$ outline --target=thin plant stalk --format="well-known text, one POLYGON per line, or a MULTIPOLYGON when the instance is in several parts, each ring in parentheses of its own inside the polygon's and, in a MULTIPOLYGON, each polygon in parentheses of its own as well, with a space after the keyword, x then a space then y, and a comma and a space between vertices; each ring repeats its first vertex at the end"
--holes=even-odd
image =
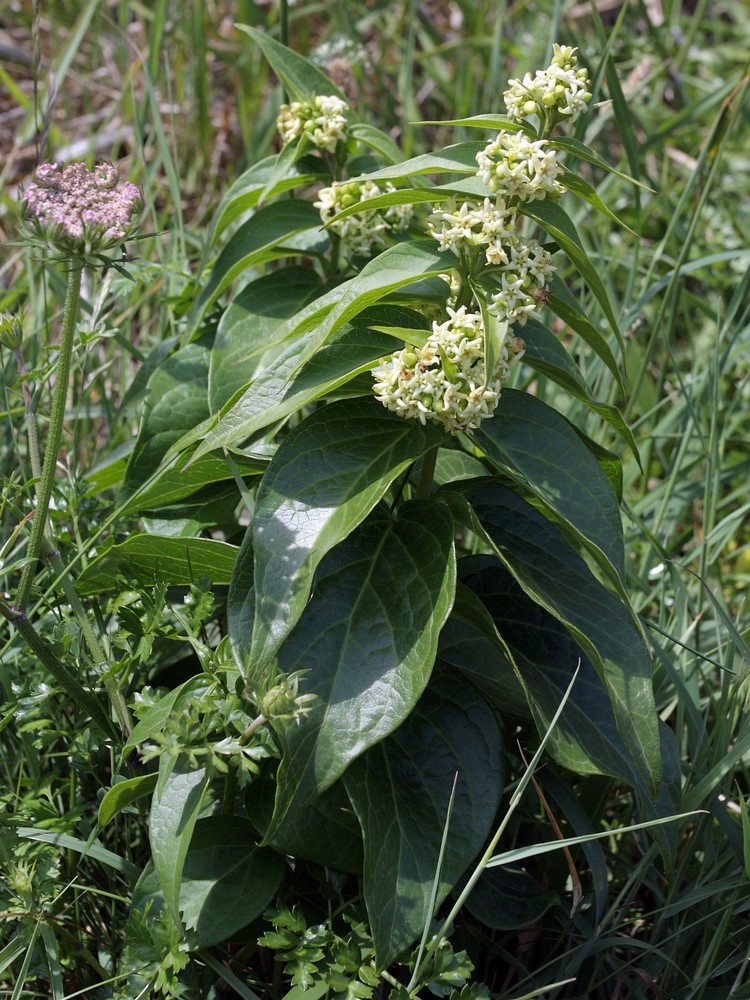
POLYGON ((76 320, 80 295, 82 264, 74 259, 69 266, 67 288, 57 366, 55 386, 53 393, 48 437, 41 476, 37 490, 37 503, 27 553, 28 561, 23 571, 16 599, 16 607, 22 612, 28 603, 32 584, 42 547, 55 474, 55 469, 61 440, 73 348, 76 320))

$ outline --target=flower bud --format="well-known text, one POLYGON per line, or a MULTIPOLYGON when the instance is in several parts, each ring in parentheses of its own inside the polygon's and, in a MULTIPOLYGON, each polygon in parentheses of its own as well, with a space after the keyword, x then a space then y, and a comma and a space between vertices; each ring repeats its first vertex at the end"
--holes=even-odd
POLYGON ((14 314, 0 313, 0 343, 8 349, 12 351, 18 350, 21 346, 23 337, 23 326, 21 317, 14 314))

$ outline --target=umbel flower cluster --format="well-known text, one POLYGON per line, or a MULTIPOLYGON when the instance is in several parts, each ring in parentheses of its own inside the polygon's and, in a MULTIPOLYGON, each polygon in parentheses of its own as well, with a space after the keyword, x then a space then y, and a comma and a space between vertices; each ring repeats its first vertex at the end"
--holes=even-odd
POLYGON ((109 164, 99 164, 89 171, 83 163, 74 163, 65 167, 55 164, 42 164, 35 170, 33 183, 24 190, 19 203, 21 217, 31 230, 30 235, 56 251, 66 255, 82 258, 111 248, 123 242, 133 232, 141 206, 141 197, 138 188, 132 183, 119 184, 117 169, 109 164))
MULTIPOLYGON (((459 201, 454 197, 434 206, 427 228, 442 250, 450 250, 457 258, 458 281, 450 283, 458 288, 466 287, 465 278, 478 279, 486 297, 485 308, 497 318, 498 329, 507 329, 510 324, 522 326, 548 296, 546 286, 555 269, 548 249, 521 231, 523 204, 560 196, 565 189, 559 178, 564 175, 553 148, 545 138, 532 139, 523 131, 502 130, 477 155, 477 175, 492 197, 459 201)), ((409 344, 382 361, 374 373, 374 391, 384 406, 404 417, 441 423, 450 433, 474 429, 494 412, 505 381, 526 347, 518 337, 505 338, 492 372, 485 371, 485 331, 479 306, 458 305, 455 297, 447 303, 448 321, 433 323, 433 333, 419 352, 409 344)), ((511 82, 505 97, 509 117, 519 121, 536 114, 550 125, 550 109, 573 122, 586 108, 590 97, 587 71, 576 69, 575 49, 555 44, 552 64, 545 70, 511 82)))
POLYGON ((321 95, 313 97, 311 102, 296 102, 282 105, 277 118, 277 127, 284 145, 306 136, 314 146, 330 153, 334 152, 338 144, 345 144, 347 140, 346 130, 350 111, 349 104, 334 95, 321 95))
POLYGON ((321 188, 314 206, 319 209, 322 221, 358 255, 368 256, 375 250, 381 249, 389 244, 385 234, 391 232, 403 232, 408 228, 412 215, 411 206, 404 205, 391 206, 383 210, 363 210, 332 223, 331 221, 337 214, 354 205, 364 203, 378 196, 396 190, 389 182, 382 188, 371 181, 350 181, 321 188))

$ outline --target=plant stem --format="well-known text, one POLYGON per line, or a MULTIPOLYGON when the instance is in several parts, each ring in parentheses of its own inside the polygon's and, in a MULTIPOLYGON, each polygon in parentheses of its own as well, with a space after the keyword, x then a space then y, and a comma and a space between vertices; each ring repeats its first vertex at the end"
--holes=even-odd
POLYGON ((416 494, 416 499, 429 499, 431 493, 438 451, 437 446, 429 450, 422 460, 419 481, 416 494))
POLYGON ((16 602, 18 609, 23 610, 28 602, 31 588, 42 546, 50 501, 54 482, 56 461, 60 446, 71 363, 76 319, 80 294, 82 266, 80 262, 73 260, 70 265, 55 383, 53 394, 48 437, 41 477, 38 485, 37 502, 27 553, 28 561, 23 571, 16 602))

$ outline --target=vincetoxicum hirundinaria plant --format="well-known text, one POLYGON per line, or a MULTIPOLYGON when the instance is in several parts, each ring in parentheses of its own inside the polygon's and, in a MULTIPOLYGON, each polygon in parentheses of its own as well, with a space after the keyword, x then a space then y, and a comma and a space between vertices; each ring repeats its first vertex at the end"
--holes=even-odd
MULTIPOLYGON (((91 171, 81 162, 64 167, 50 163, 36 167, 33 182, 22 193, 19 204, 24 237, 30 246, 49 251, 67 270, 67 285, 47 436, 42 463, 35 421, 27 406, 27 428, 32 471, 36 484, 36 500, 24 567, 13 605, 1 604, 0 609, 7 619, 14 623, 65 687, 83 693, 78 685, 28 622, 26 611, 40 557, 45 556, 60 575, 63 588, 81 628, 89 652, 99 669, 106 670, 106 659, 100 643, 48 533, 48 511, 55 481, 55 470, 60 448, 79 306, 82 270, 86 267, 99 267, 110 262, 104 252, 120 245, 134 230, 141 205, 140 193, 134 184, 119 184, 117 170, 109 164, 98 164, 91 171)), ((111 678, 104 680, 123 727, 127 728, 127 710, 111 678)), ((22 379, 24 374, 20 342, 14 346, 22 379)), ((92 699, 84 698, 84 705, 90 705, 92 699)))
MULTIPOLYGON (((247 524, 237 538, 187 529, 184 538, 137 532, 92 560, 78 582, 83 591, 100 591, 118 566, 146 584, 156 572, 167 583, 227 583, 226 642, 202 655, 203 672, 175 690, 140 700, 138 724, 126 747, 159 758, 159 775, 134 779, 151 793, 150 837, 153 859, 136 886, 124 971, 135 970, 148 948, 163 957, 151 972, 162 989, 188 952, 230 939, 279 897, 262 944, 277 949, 293 985, 334 984, 345 970, 358 997, 372 994, 374 973, 403 960, 486 843, 507 785, 518 777, 513 749, 502 742, 506 727, 532 745, 546 732, 577 669, 577 681, 546 745, 560 775, 606 774, 632 788, 647 819, 674 813, 680 781, 674 743, 655 711, 648 650, 625 590, 618 459, 523 385, 539 379, 585 406, 635 451, 633 438, 616 406, 598 399, 549 321, 554 314, 623 387, 616 353, 622 346, 615 311, 564 203, 573 196, 612 216, 577 164, 613 170, 600 155, 564 133, 591 101, 589 78, 571 47, 557 46, 548 69, 509 83, 505 112, 456 121, 482 137, 405 160, 390 137, 362 121, 321 71, 256 29, 242 28, 261 48, 290 97, 279 113, 280 151, 252 167, 230 188, 213 221, 198 292, 180 347, 150 376, 149 397, 119 496, 127 514, 200 504, 209 488, 242 498, 247 524), (341 957, 353 940, 333 933, 318 939, 296 904, 284 857, 358 876, 368 932, 351 969, 341 957), (161 921, 158 942, 137 916, 147 901, 161 921), (596 314, 590 319, 579 298, 586 285, 596 314)), ((363 919, 357 887, 341 904, 350 923, 363 919)), ((104 823, 121 808, 114 788, 102 804, 104 823)), ((521 871, 509 893, 533 892, 533 880, 521 871)), ((659 827, 653 836, 668 859, 673 843, 659 827)))

